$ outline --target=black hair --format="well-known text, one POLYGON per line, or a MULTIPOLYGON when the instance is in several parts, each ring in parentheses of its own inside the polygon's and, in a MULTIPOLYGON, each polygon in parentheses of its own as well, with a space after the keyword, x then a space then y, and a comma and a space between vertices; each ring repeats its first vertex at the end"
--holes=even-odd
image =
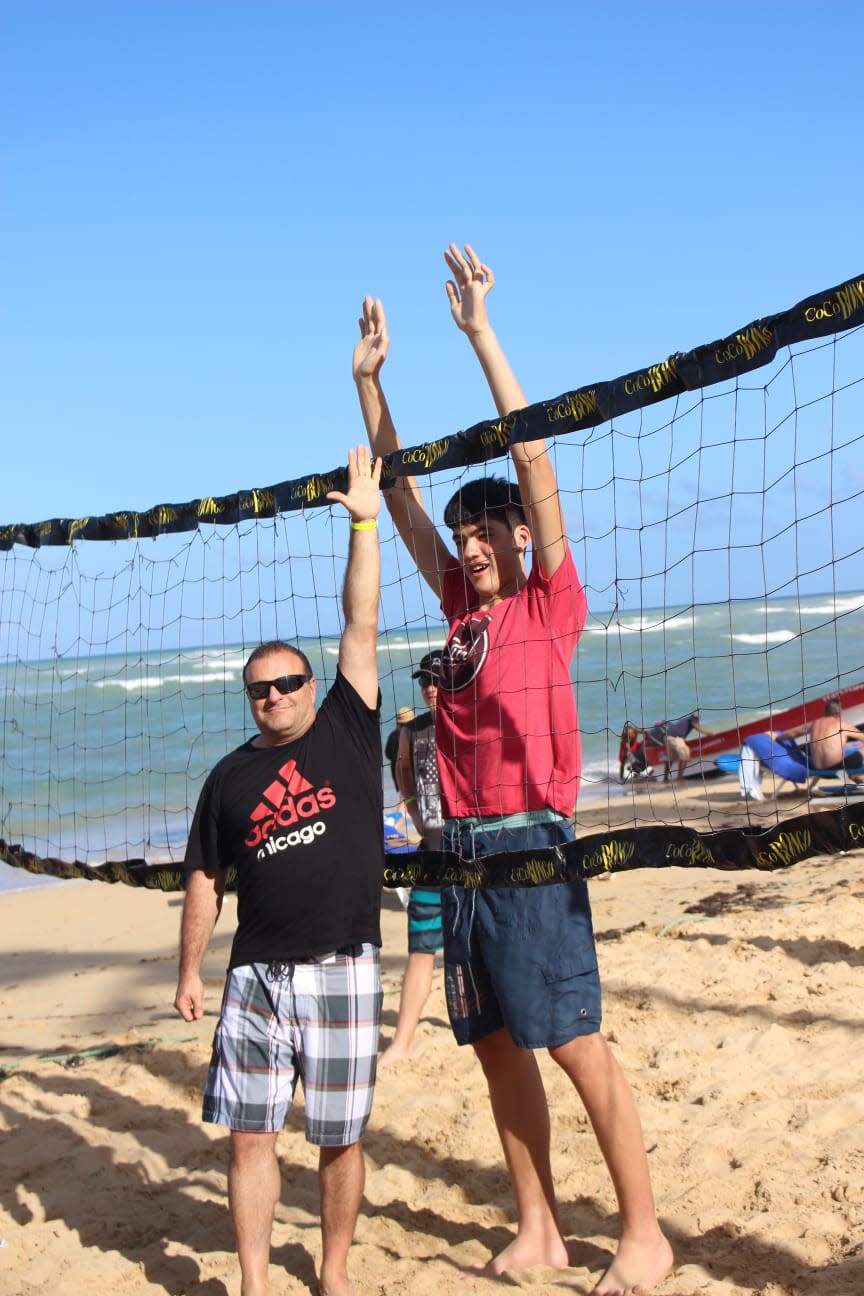
POLYGON ((300 658, 305 671, 310 677, 314 676, 311 664, 305 653, 296 646, 285 641, 279 640, 273 640, 262 643, 251 652, 243 668, 242 677, 245 686, 247 669, 252 662, 261 658, 283 652, 289 652, 300 658))
POLYGON ((524 509, 518 487, 501 477, 490 476, 476 479, 465 484, 447 503, 443 516, 444 523, 452 532, 460 527, 477 521, 485 515, 505 521, 512 531, 515 526, 527 524, 524 509))

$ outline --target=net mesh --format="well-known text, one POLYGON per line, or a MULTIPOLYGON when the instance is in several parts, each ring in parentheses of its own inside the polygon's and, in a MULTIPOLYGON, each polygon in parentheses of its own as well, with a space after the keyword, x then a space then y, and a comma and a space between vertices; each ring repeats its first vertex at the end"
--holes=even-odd
MULTIPOLYGON (((737 752, 743 728, 771 727, 771 718, 840 690, 851 703, 846 719, 864 720, 864 607, 860 536, 864 418, 864 334, 853 311, 831 333, 778 347, 769 363, 756 370, 740 341, 710 344, 715 357, 734 344, 744 356, 743 373, 668 395, 645 380, 647 403, 619 401, 608 419, 598 404, 584 420, 586 390, 538 407, 554 434, 562 407, 573 426, 550 438, 571 548, 588 597, 589 618, 572 666, 583 747, 583 783, 575 822, 582 833, 603 835, 645 823, 753 832, 754 806, 739 804, 736 779, 717 780, 716 754, 688 770, 693 776, 661 795, 662 750, 655 777, 620 781, 619 738, 625 720, 642 729, 698 709, 704 728, 736 737, 725 749, 737 752)), ((348 542, 345 513, 317 502, 333 473, 304 480, 305 497, 285 510, 278 487, 259 492, 264 509, 238 496, 231 521, 219 502, 195 501, 191 530, 168 509, 152 510, 150 529, 137 514, 2 528, 0 630, 3 748, 0 770, 0 837, 45 861, 141 860, 155 864, 180 860, 200 785, 212 765, 251 732, 242 689, 241 664, 258 641, 279 637, 300 644, 326 688, 334 676, 341 622, 340 589, 348 542)), ((424 652, 445 642, 440 610, 385 518, 381 526, 383 579, 379 655, 385 737, 401 707, 421 705, 410 675, 424 652)), ((442 453, 413 455, 424 463, 426 505, 439 526, 446 501, 492 452, 465 455, 463 433, 442 453)), ((805 785, 758 808, 760 826, 800 814, 816 790, 805 785)), ((500 421, 478 427, 497 429, 496 472, 508 472, 500 421)), ((398 800, 386 766, 381 774, 391 804, 398 800)), ((841 779, 836 790, 846 803, 857 788, 841 779)), ((639 375, 629 375, 616 390, 639 389, 639 375)), ((537 435, 528 416, 523 427, 507 434, 537 435)))

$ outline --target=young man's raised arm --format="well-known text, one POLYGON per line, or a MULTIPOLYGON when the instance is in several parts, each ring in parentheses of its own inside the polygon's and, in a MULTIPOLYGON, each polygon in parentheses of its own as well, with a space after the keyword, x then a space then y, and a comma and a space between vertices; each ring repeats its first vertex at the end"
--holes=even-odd
MULTIPOLYGON (((443 254, 453 277, 445 285, 454 321, 467 336, 481 365, 498 411, 502 417, 526 406, 528 402, 488 320, 485 300, 496 281, 490 267, 481 262, 471 246, 466 244, 463 253, 455 243, 443 254)), ((555 473, 545 442, 538 440, 511 445, 511 453, 535 553, 545 574, 552 577, 567 553, 567 540, 555 473)))
MULTIPOLYGON (((401 447, 380 380, 380 371, 390 346, 383 307, 380 301, 365 297, 363 304, 363 315, 359 322, 361 338, 353 353, 353 374, 372 452, 376 457, 387 456, 401 447)), ((442 575, 449 560, 448 550, 439 536, 425 508, 419 486, 414 477, 398 477, 384 492, 385 502, 400 536, 422 575, 440 600, 442 575)))
POLYGON ((350 520, 349 550, 342 595, 344 623, 339 652, 339 669, 370 709, 376 708, 378 700, 377 642, 380 587, 380 552, 377 531, 377 518, 380 508, 380 479, 382 462, 379 456, 373 467, 367 446, 360 446, 348 453, 348 493, 329 492, 327 498, 346 507, 350 520))

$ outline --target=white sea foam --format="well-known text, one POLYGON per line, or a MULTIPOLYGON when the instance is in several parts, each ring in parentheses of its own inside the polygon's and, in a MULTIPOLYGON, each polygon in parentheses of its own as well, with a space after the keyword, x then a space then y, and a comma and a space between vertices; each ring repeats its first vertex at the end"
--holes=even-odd
POLYGON ((65 683, 68 680, 89 676, 89 670, 85 667, 79 666, 74 668, 59 668, 57 673, 61 681, 65 683))
POLYGON ((801 615, 821 615, 834 616, 858 610, 864 608, 864 595, 857 594, 852 596, 839 597, 827 602, 800 606, 801 615))
POLYGON ((224 669, 200 672, 142 676, 131 678, 104 679, 95 682, 95 687, 102 689, 116 687, 128 692, 137 692, 147 689, 159 689, 170 683, 189 684, 233 681, 239 672, 224 669))
POLYGON ((630 633, 638 634, 662 632, 682 628, 692 629, 694 622, 692 616, 677 615, 666 619, 662 617, 652 618, 644 616, 634 621, 623 621, 613 620, 607 625, 600 623, 586 625, 585 633, 602 634, 630 633))
MULTIPOLYGON (((611 758, 605 757, 591 759, 583 763, 581 778, 583 791, 586 786, 605 786, 613 777, 613 764, 611 758)), ((614 769, 614 777, 617 782, 618 767, 616 762, 614 769)))
POLYGON ((195 666, 201 669, 212 669, 221 668, 234 672, 240 672, 245 664, 248 653, 240 652, 233 650, 204 650, 199 654, 181 654, 181 661, 184 666, 190 667, 195 666))
POLYGON ((405 652, 410 655, 418 652, 422 653, 433 648, 441 648, 446 637, 446 630, 442 627, 440 631, 436 632, 421 633, 413 637, 401 637, 397 638, 390 636, 378 640, 377 651, 382 653, 393 654, 405 652))
POLYGON ((738 633, 731 636, 732 640, 739 643, 763 646, 787 642, 799 637, 797 633, 791 630, 779 630, 763 633, 738 633))

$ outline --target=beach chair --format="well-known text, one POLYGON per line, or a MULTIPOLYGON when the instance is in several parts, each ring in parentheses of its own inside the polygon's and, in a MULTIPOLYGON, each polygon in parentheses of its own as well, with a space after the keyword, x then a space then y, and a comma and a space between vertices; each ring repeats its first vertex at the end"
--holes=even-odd
POLYGON ((761 764, 782 782, 787 781, 797 786, 805 786, 813 793, 822 780, 834 780, 846 774, 842 765, 825 769, 817 769, 809 764, 806 751, 799 747, 793 738, 773 738, 769 732, 752 735, 746 739, 746 745, 758 758, 761 764))

